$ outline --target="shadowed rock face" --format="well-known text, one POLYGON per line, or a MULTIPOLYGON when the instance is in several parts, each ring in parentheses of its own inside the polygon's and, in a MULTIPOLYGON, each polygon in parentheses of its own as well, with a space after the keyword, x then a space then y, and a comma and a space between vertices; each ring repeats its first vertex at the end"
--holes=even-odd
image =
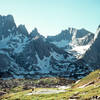
POLYGON ((25 50, 25 54, 28 53, 29 53, 30 50, 30 57, 32 54, 35 58, 36 54, 38 54, 38 55, 41 60, 45 57, 49 57, 50 56, 50 52, 53 52, 54 51, 59 54, 68 54, 63 50, 58 48, 54 45, 47 42, 45 42, 40 38, 36 40, 33 40, 26 46, 24 50, 25 50), (33 53, 33 51, 34 51, 34 52, 33 53), (27 52, 27 51, 28 51, 28 52, 27 52))
POLYGON ((28 36, 28 32, 25 26, 26 25, 19 25, 17 31, 18 29, 18 32, 23 34, 24 35, 28 36))
MULTIPOLYGON (((43 77, 43 75, 45 75, 49 76, 51 71, 54 71, 53 73, 57 75, 56 73, 61 74, 59 73, 63 71, 59 69, 63 69, 58 67, 62 66, 63 65, 66 70, 66 63, 64 66, 63 63, 61 63, 59 62, 66 59, 66 58, 69 54, 65 52, 65 51, 46 41, 44 37, 38 33, 37 29, 34 29, 31 34, 28 34, 28 32, 24 25, 19 25, 17 28, 12 16, 10 15, 7 16, 0 16, 0 38, 1 36, 0 45, 0 77, 6 78, 9 77, 20 78, 29 77, 31 78, 36 76, 37 74, 39 78, 40 77, 43 77), (54 64, 55 66, 55 70, 54 69, 54 64), (56 61, 56 66, 55 64, 56 61), (52 66, 51 64, 52 62, 52 66), (42 73, 42 76, 41 75, 42 73)), ((63 61, 63 62, 67 63, 65 62, 67 61, 63 61)))
POLYGON ((30 34, 30 37, 35 38, 36 36, 40 36, 40 34, 37 29, 36 27, 30 34))
POLYGON ((77 30, 76 38, 81 38, 85 36, 89 33, 90 33, 90 32, 82 28, 83 29, 77 30))
POLYGON ((59 34, 55 36, 49 36, 47 37, 47 41, 52 42, 58 42, 63 40, 70 41, 77 45, 77 44, 80 45, 85 45, 92 41, 94 37, 94 34, 84 29, 83 28, 78 30, 79 29, 72 28, 68 28, 68 30, 64 30, 59 34))
POLYGON ((53 42, 54 41, 69 40, 71 40, 71 35, 68 30, 63 30, 61 33, 55 36, 49 36, 47 37, 47 41, 53 42))
POLYGON ((13 33, 14 34, 15 33, 16 25, 15 23, 12 15, 7 15, 9 16, 0 16, 0 38, 5 37, 7 37, 10 33, 11 35, 11 30, 13 33))
MULTIPOLYGON (((89 63, 95 66, 95 68, 98 68, 97 66, 100 66, 100 26, 98 27, 96 35, 97 34, 97 36, 93 44, 91 45, 90 49, 86 52, 86 54, 84 55, 84 58, 83 58, 86 62, 89 63)), ((99 67, 100 68, 100 67, 99 67)))
POLYGON ((10 15, 6 16, 0 16, 0 77, 5 78, 32 78, 49 77, 53 76, 54 77, 66 77, 75 79, 79 79, 88 74, 88 73, 92 70, 88 68, 83 61, 79 61, 70 54, 64 51, 64 49, 60 48, 59 48, 55 45, 49 42, 53 41, 57 41, 58 42, 62 40, 66 40, 73 41, 74 38, 82 44, 80 45, 88 44, 94 36, 94 34, 92 37, 92 33, 88 34, 88 31, 84 30, 85 29, 79 30, 77 30, 73 28, 71 28, 67 30, 62 31, 60 35, 59 33, 57 36, 48 37, 47 39, 39 33, 37 29, 36 28, 29 34, 27 30, 24 25, 20 25, 17 27, 12 16, 10 15), (80 37, 85 37, 85 39, 81 40, 81 42, 78 39, 82 38, 80 37))
POLYGON ((90 32, 85 29, 81 28, 83 29, 68 28, 68 30, 63 30, 60 34, 53 36, 48 36, 46 39, 46 40, 60 48, 64 49, 66 51, 74 55, 75 58, 80 59, 88 49, 90 47, 94 40, 94 34, 90 32))
POLYGON ((29 35, 29 36, 32 40, 32 38, 35 40, 39 38, 46 40, 44 39, 46 38, 39 33, 37 28, 33 28, 35 29, 33 30, 32 31, 29 35))
POLYGON ((10 66, 10 60, 8 56, 4 54, 0 54, 0 71, 4 71, 8 69, 10 66))
POLYGON ((80 40, 77 41, 77 44, 82 45, 87 45, 92 43, 94 38, 94 34, 89 33, 85 36, 84 37, 84 38, 80 40))

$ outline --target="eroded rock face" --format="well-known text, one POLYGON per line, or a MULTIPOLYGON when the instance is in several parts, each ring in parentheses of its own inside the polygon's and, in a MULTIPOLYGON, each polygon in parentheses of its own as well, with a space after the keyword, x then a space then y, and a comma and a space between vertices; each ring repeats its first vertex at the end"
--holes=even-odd
POLYGON ((68 30, 63 30, 61 33, 55 36, 49 36, 47 37, 47 41, 51 42, 56 41, 67 40, 71 40, 71 35, 68 30))
POLYGON ((93 68, 98 68, 99 67, 100 69, 99 65, 100 67, 100 27, 98 27, 97 31, 96 35, 97 33, 97 37, 96 37, 94 42, 91 46, 89 50, 88 50, 84 56, 84 59, 85 61, 93 66, 94 64, 95 67, 93 68))
MULTIPOLYGON (((79 79, 86 75, 91 71, 90 67, 86 66, 84 61, 77 61, 77 60, 74 56, 63 49, 63 47, 61 48, 58 47, 50 41, 54 42, 52 41, 60 42, 62 39, 66 41, 69 40, 69 41, 73 41, 74 37, 79 42, 78 45, 82 45, 90 43, 90 42, 94 36, 92 36, 92 33, 87 34, 89 32, 83 29, 81 30, 77 30, 73 28, 63 31, 59 35, 52 37, 46 39, 45 37, 40 34, 36 28, 29 34, 27 30, 24 25, 20 25, 17 27, 12 16, 10 15, 6 16, 0 16, 0 77, 5 78, 32 78, 49 77, 53 76, 54 77, 65 77, 75 79, 79 79), (82 37, 85 37, 85 39, 83 38, 82 40, 82 37), (79 40, 81 39, 81 43, 79 40)), ((61 46, 62 42, 60 45, 61 46)))
POLYGON ((0 16, 0 39, 3 37, 5 37, 10 36, 8 35, 14 33, 13 34, 15 33, 16 24, 15 23, 12 15, 7 15, 9 16, 0 16), (11 32, 12 32, 13 33, 11 33, 11 32))
POLYGON ((45 40, 45 37, 43 36, 39 33, 37 28, 33 28, 35 29, 33 30, 32 31, 29 35, 29 36, 32 40, 32 37, 35 41, 36 40, 40 38, 44 40, 45 40))
POLYGON ((79 45, 77 44, 82 45, 88 44, 91 40, 92 41, 94 37, 94 34, 82 28, 82 29, 68 28, 68 30, 63 30, 62 32, 55 36, 49 36, 47 37, 47 41, 51 42, 55 42, 59 41, 57 42, 64 40, 72 42, 76 42, 76 45, 79 45))
POLYGON ((92 32, 86 31, 88 30, 81 28, 83 29, 68 28, 68 30, 63 30, 62 32, 55 36, 48 36, 46 40, 54 44, 58 47, 63 49, 68 52, 74 54, 77 59, 81 58, 91 45, 93 43, 94 39, 94 34, 92 32))
POLYGON ((25 26, 26 25, 19 25, 17 29, 20 34, 22 33, 24 35, 28 36, 28 32, 25 26))
POLYGON ((10 65, 10 59, 7 55, 3 54, 0 54, 0 71, 3 71, 1 72, 6 71, 9 69, 10 65))
POLYGON ((12 16, 10 15, 7 16, 0 16, 1 17, 0 22, 1 33, 0 36, 1 37, 0 44, 0 77, 5 78, 38 78, 42 77, 49 76, 51 75, 51 71, 54 75, 58 76, 57 75, 64 72, 62 71, 65 70, 66 70, 66 64, 67 64, 66 59, 67 58, 69 54, 68 53, 52 44, 51 44, 45 40, 43 36, 38 33, 37 29, 34 29, 34 30, 30 35, 24 25, 19 25, 17 28, 12 16), (61 68, 59 67, 63 65, 63 70, 60 70, 61 68), (65 64, 59 62, 61 61, 65 62, 65 64), (4 23, 3 25, 2 27, 2 23, 4 23), (52 65, 51 63, 52 60, 52 65), (55 64, 56 61, 56 66, 55 64))

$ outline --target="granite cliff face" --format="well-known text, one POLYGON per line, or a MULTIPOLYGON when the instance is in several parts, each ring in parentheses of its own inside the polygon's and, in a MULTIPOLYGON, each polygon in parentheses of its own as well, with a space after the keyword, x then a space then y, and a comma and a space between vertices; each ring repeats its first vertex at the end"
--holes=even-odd
POLYGON ((94 42, 89 49, 85 54, 83 58, 84 58, 84 60, 92 66, 93 66, 94 69, 100 68, 99 65, 100 67, 100 25, 97 30, 96 35, 94 42))
POLYGON ((90 43, 88 42, 91 42, 93 40, 94 36, 94 34, 82 28, 82 29, 68 28, 68 30, 63 30, 62 32, 55 36, 49 36, 47 37, 47 41, 52 42, 58 42, 64 40, 65 41, 69 41, 75 44, 76 45, 85 45, 90 43))
POLYGON ((47 41, 48 41, 54 44, 58 47, 63 49, 68 52, 74 54, 76 58, 78 58, 82 57, 82 55, 87 51, 85 50, 89 50, 88 49, 92 43, 94 39, 94 34, 82 28, 83 29, 68 28, 68 30, 63 30, 62 32, 55 36, 49 36, 47 37, 47 41))
POLYGON ((89 73, 92 69, 86 65, 84 61, 80 60, 79 59, 78 61, 76 56, 74 56, 75 52, 73 52, 73 45, 75 45, 79 47, 81 45, 82 47, 88 45, 89 45, 92 43, 94 36, 94 34, 90 32, 83 29, 78 30, 73 28, 70 28, 67 30, 62 31, 61 33, 56 36, 51 36, 46 38, 40 34, 36 28, 30 33, 29 34, 25 26, 26 25, 20 25, 17 27, 14 21, 14 19, 12 15, 7 15, 9 16, 0 16, 0 77, 5 78, 32 78, 49 77, 53 76, 54 77, 63 77, 75 79, 79 79, 83 77, 89 73))
POLYGON ((6 37, 11 34, 12 34, 11 31, 12 29, 13 35, 15 33, 16 25, 14 21, 13 16, 10 15, 6 16, 1 16, 0 14, 0 40, 2 37, 6 37))
POLYGON ((27 30, 24 25, 20 25, 17 27, 15 23, 12 15, 7 15, 9 16, 0 16, 0 38, 1 36, 0 43, 0 76, 3 78, 11 78, 9 77, 16 78, 38 78, 48 76, 56 76, 61 75, 59 76, 64 76, 64 74, 62 74, 66 68, 66 65, 68 65, 68 63, 66 60, 67 58, 71 56, 71 55, 64 51, 64 50, 59 48, 52 44, 46 41, 44 37, 38 33, 38 31, 39 30, 35 29, 29 34, 27 30), (63 60, 63 64, 62 62, 63 60))

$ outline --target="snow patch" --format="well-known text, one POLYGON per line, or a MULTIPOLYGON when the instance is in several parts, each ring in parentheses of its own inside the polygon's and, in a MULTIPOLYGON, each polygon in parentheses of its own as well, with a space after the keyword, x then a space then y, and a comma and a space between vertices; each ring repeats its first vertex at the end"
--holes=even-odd
POLYGON ((39 66, 41 70, 41 73, 49 73, 50 67, 50 63, 49 65, 50 59, 52 57, 48 56, 50 57, 47 57, 43 56, 45 57, 41 60, 38 55, 37 53, 36 56, 38 62, 37 66, 39 66), (49 70, 48 71, 48 69, 49 69, 49 70))

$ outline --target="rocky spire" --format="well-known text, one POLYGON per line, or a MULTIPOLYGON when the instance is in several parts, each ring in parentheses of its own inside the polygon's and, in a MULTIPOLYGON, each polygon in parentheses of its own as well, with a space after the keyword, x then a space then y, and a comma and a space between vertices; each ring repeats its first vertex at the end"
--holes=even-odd
POLYGON ((30 37, 33 38, 37 37, 38 36, 39 38, 40 34, 41 33, 39 33, 37 28, 33 28, 35 29, 31 31, 33 32, 30 33, 30 37))
POLYGON ((2 16, 0 14, 0 39, 3 35, 3 37, 6 37, 12 33, 14 33, 16 28, 16 25, 14 19, 12 15, 2 16))
POLYGON ((18 32, 23 34, 24 35, 28 36, 28 32, 25 26, 26 25, 22 25, 22 24, 18 26, 18 32))

